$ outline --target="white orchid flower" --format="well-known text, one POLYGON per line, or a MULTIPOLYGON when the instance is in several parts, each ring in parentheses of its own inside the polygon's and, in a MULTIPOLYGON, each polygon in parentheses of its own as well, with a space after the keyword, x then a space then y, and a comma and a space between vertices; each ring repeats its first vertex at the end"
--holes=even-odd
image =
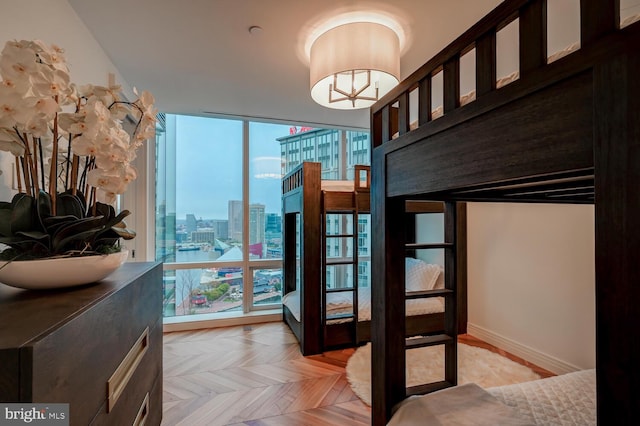
POLYGON ((99 151, 95 156, 97 166, 102 169, 107 170, 111 170, 117 168, 123 164, 127 163, 129 160, 129 154, 128 145, 123 141, 117 138, 113 138, 112 142, 109 146, 101 145, 99 151))
POLYGON ((113 118, 119 120, 123 120, 127 115, 131 114, 135 117, 136 108, 133 108, 129 105, 125 103, 116 103, 111 106, 110 111, 113 118))
POLYGON ((73 189, 69 185, 88 185, 96 190, 96 198, 111 204, 117 195, 125 191, 129 183, 136 179, 137 173, 131 162, 136 156, 136 151, 143 142, 154 135, 156 110, 153 105, 154 99, 151 93, 134 91, 138 99, 132 102, 120 98, 121 87, 116 85, 106 86, 86 85, 78 87, 70 81, 69 71, 62 49, 54 45, 48 45, 39 40, 6 42, 0 56, 0 151, 9 152, 18 157, 24 156, 25 150, 24 140, 35 143, 40 147, 46 172, 37 167, 37 180, 47 183, 52 165, 56 168, 58 177, 52 187, 57 192, 73 189), (134 120, 135 135, 123 129, 122 122, 127 117, 134 120), (69 178, 71 169, 79 176, 83 175, 83 168, 88 166, 85 177, 76 182, 69 178), (70 163, 70 153, 84 158, 81 162, 70 163))
POLYGON ((64 55, 62 49, 52 46, 51 47, 43 46, 43 49, 37 54, 42 62, 48 65, 52 68, 58 70, 68 73, 69 72, 64 55))
POLYGON ((112 192, 118 194, 125 192, 127 184, 123 178, 116 172, 108 170, 102 170, 97 168, 88 172, 87 177, 87 181, 90 185, 108 192, 112 192))
POLYGON ((37 97, 28 97, 23 99, 23 107, 32 109, 36 114, 44 115, 48 120, 52 120, 57 112, 61 111, 61 107, 53 98, 49 97, 45 97, 41 98, 37 97))
POLYGON ((49 125, 50 119, 46 116, 42 114, 38 114, 33 116, 32 116, 30 120, 25 124, 24 129, 25 132, 37 138, 44 137, 49 131, 49 125))
POLYGON ((0 126, 5 127, 12 127, 17 124, 21 124, 25 122, 23 106, 24 99, 21 94, 4 86, 0 86, 0 126))
POLYGON ((93 96, 96 96, 105 106, 109 107, 115 102, 119 100, 117 93, 121 90, 121 85, 115 85, 107 87, 99 86, 93 86, 93 96))
POLYGON ((99 147, 96 142, 95 138, 86 137, 85 135, 81 135, 73 139, 72 144, 72 148, 73 152, 77 155, 86 156, 94 156, 99 153, 99 147))
POLYGON ((102 189, 98 189, 96 192, 96 197, 99 202, 106 204, 111 204, 115 203, 117 196, 115 193, 106 191, 102 189))
POLYGON ((55 70, 47 68, 43 68, 40 73, 34 74, 33 79, 34 80, 32 88, 34 95, 43 97, 47 96, 52 97, 65 97, 71 93, 70 80, 69 74, 60 70, 55 70))
POLYGON ((9 77, 7 77, 0 81, 0 85, 14 91, 18 93, 25 94, 29 91, 30 87, 30 81, 25 79, 19 80, 14 79, 9 77))
POLYGON ((83 123, 83 129, 87 127, 84 124, 84 115, 76 113, 60 113, 58 116, 58 125, 60 129, 68 133, 77 134, 83 133, 83 131, 73 131, 72 126, 78 123, 83 123))
POLYGON ((86 123, 90 126, 101 126, 108 121, 110 117, 110 113, 106 106, 96 97, 91 97, 85 107, 86 113, 86 123))
POLYGON ((24 155, 24 145, 16 133, 14 129, 0 128, 0 151, 9 152, 16 156, 20 156, 24 155))
POLYGON ((31 74, 37 67, 37 59, 36 52, 26 45, 16 42, 18 43, 7 43, 0 58, 0 74, 5 78, 11 78, 17 80, 28 80, 31 74))
POLYGON ((93 96, 94 92, 94 86, 90 84, 86 84, 77 87, 77 92, 79 96, 87 98, 93 96))

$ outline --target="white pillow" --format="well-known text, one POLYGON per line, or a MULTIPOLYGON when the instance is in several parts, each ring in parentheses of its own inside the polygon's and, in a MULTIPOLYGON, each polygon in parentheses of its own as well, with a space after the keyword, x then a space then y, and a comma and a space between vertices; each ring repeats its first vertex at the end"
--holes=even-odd
POLYGON ((435 283, 433 289, 443 289, 445 288, 444 283, 444 276, 445 278, 444 270, 442 266, 438 265, 439 269, 440 269, 440 273, 437 278, 435 283))
POLYGON ((405 265, 406 283, 406 291, 425 291, 433 289, 441 273, 441 269, 439 265, 432 264, 428 264, 421 260, 407 257, 405 265))

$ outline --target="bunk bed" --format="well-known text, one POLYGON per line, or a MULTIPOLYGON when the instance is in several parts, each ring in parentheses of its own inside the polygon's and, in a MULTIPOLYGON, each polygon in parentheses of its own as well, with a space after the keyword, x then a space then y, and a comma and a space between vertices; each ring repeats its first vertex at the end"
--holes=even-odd
MULTIPOLYGON (((283 245, 283 318, 299 341, 303 355, 317 354, 334 348, 354 346, 371 340, 371 305, 370 288, 358 285, 358 265, 370 260, 359 254, 358 217, 370 213, 370 168, 366 166, 355 166, 354 181, 330 181, 321 179, 321 164, 314 162, 303 162, 282 179, 283 245), (332 215, 344 215, 350 217, 350 226, 331 232, 327 228, 328 218, 332 215), (351 269, 347 282, 330 283, 328 269, 335 267, 351 269), (327 251, 328 241, 336 241, 345 246, 336 257, 327 251)), ((444 285, 441 267, 420 262, 416 246, 404 261, 412 276, 408 282, 408 294, 416 299, 407 301, 406 336, 438 333, 444 329, 444 308, 442 299, 421 300, 415 296, 444 285)), ((459 334, 466 331, 466 205, 461 202, 457 207, 459 221, 447 226, 458 228, 459 240, 458 249, 460 260, 454 277, 459 283, 459 334)), ((443 204, 439 202, 424 202, 416 201, 407 205, 405 216, 405 232, 415 244, 416 215, 443 213, 443 204)), ((442 249, 444 244, 430 243, 432 249, 442 249)))
MULTIPOLYGON (((445 333, 423 344, 445 344, 445 381, 412 388, 405 387, 405 362, 403 256, 407 246, 400 220, 407 199, 441 200, 448 206, 457 201, 582 203, 595 204, 596 331, 597 423, 634 424, 640 400, 640 376, 634 367, 640 357, 638 338, 640 319, 640 269, 636 266, 640 240, 640 164, 639 159, 640 123, 640 22, 620 22, 620 0, 580 0, 580 48, 553 62, 547 60, 547 4, 545 0, 506 0, 372 106, 372 226, 377 230, 372 239, 372 305, 377 314, 372 320, 372 425, 384 425, 391 417, 394 406, 406 397, 457 385, 455 319, 456 284, 446 273, 445 316, 445 333), (496 70, 496 33, 516 18, 518 22, 519 63, 518 78, 498 89, 496 70), (475 100, 460 106, 460 57, 475 48, 475 100), (443 71, 443 115, 435 120, 432 111, 432 76, 443 71), (411 127, 411 93, 417 89, 418 124, 411 127)), ((445 273, 455 261, 454 252, 445 258, 445 273)))

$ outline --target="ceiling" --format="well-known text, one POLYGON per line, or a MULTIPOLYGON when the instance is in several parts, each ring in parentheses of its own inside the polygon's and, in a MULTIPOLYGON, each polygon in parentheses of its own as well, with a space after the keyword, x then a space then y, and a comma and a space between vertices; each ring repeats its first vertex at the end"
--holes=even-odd
POLYGON ((344 111, 333 110, 314 104, 309 92, 309 68, 305 45, 309 36, 328 20, 342 14, 367 11, 393 18, 401 26, 405 40, 401 55, 401 79, 406 77, 498 4, 501 0, 406 0, 382 1, 348 0, 117 0, 101 1, 67 0, 96 38, 128 84, 153 93, 160 111, 169 113, 226 115, 280 120, 315 126, 326 125, 365 128, 369 126, 369 110, 344 111), (257 34, 250 34, 249 27, 259 25, 263 30, 257 34))

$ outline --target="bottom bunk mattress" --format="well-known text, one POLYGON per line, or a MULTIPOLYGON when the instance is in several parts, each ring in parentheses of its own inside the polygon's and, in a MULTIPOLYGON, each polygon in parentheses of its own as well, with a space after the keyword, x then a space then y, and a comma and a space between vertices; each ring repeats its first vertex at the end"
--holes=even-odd
POLYGON ((425 419, 430 419, 434 424, 485 425, 505 424, 514 425, 596 425, 596 379, 595 370, 585 370, 553 377, 516 384, 484 389, 472 383, 454 387, 422 396, 412 397, 400 403, 388 425, 425 424, 425 419))
POLYGON ((596 377, 595 370, 584 370, 576 372, 518 384, 491 388, 486 389, 489 393, 506 405, 512 407, 520 417, 533 424, 540 425, 596 425, 596 377))
MULTIPOLYGON (((411 316, 422 315, 434 313, 444 312, 444 300, 439 296, 438 298, 418 299, 407 300, 406 305, 406 315, 411 316)), ((350 292, 342 292, 340 293, 328 293, 327 296, 326 312, 327 318, 336 315, 352 313, 353 298, 350 292)), ((366 287, 358 288, 358 321, 371 321, 371 289, 366 287)), ((283 297, 282 302, 289 310, 299 323, 301 320, 300 297, 298 291, 292 291, 283 297)), ((330 319, 326 323, 331 324, 342 323, 352 321, 348 318, 330 319)))
MULTIPOLYGON (((429 264, 420 259, 405 257, 405 287, 407 292, 424 291, 444 288, 444 271, 442 265, 434 264, 429 264)), ((331 319, 331 316, 353 314, 353 295, 351 291, 344 291, 340 292, 326 292, 326 310, 327 324, 336 324, 350 322, 352 318, 331 319)), ((406 301, 406 316, 417 316, 444 312, 444 300, 440 297, 433 298, 411 299, 406 301)), ((371 321, 371 287, 358 287, 358 322, 371 321)), ((301 322, 300 295, 297 289, 283 296, 282 302, 288 309, 298 322, 301 322)))

